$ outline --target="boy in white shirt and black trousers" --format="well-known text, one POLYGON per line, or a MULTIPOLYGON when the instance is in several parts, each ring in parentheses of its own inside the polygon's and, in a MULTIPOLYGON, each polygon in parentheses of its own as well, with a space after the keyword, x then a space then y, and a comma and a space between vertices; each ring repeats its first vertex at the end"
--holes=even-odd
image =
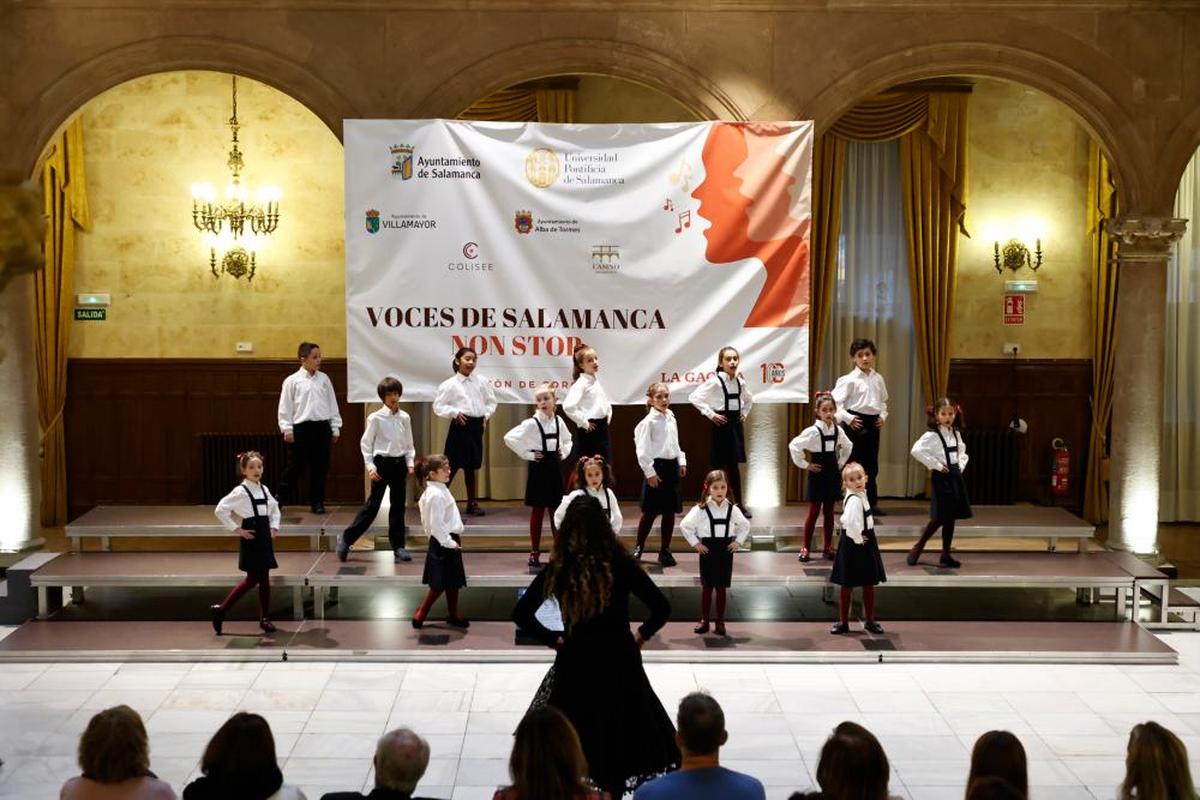
POLYGON ((372 524, 381 506, 384 490, 390 490, 390 501, 388 534, 395 561, 412 561, 405 546, 407 529, 405 521, 407 480, 414 473, 415 451, 409 414, 399 408, 403 387, 399 380, 389 376, 378 382, 377 392, 385 406, 369 415, 360 445, 366 469, 371 482, 370 494, 349 527, 344 530, 337 548, 337 556, 340 561, 346 561, 350 548, 372 524))
POLYGON ((297 349, 301 367, 283 382, 278 409, 278 423, 285 441, 290 444, 288 465, 278 484, 278 496, 287 501, 287 493, 298 475, 307 467, 311 477, 310 506, 312 513, 324 514, 325 484, 330 462, 330 445, 338 440, 342 423, 333 386, 327 375, 320 371, 322 357, 319 345, 311 342, 302 342, 297 349))
POLYGON ((850 353, 856 367, 838 379, 832 392, 837 408, 837 419, 850 439, 853 447, 849 460, 861 464, 867 475, 866 494, 876 516, 886 516, 885 512, 877 506, 878 495, 877 484, 880 431, 888 416, 888 395, 884 379, 874 368, 876 357, 876 345, 871 339, 859 338, 851 342, 850 353))
POLYGON ((452 366, 456 374, 439 385, 433 403, 434 415, 451 420, 445 443, 445 455, 450 461, 450 483, 458 471, 463 469, 467 495, 466 515, 481 516, 485 513, 478 503, 476 489, 476 471, 482 466, 484 425, 497 408, 497 401, 493 389, 487 381, 474 373, 477 363, 477 354, 472 348, 462 347, 454 355, 452 366))

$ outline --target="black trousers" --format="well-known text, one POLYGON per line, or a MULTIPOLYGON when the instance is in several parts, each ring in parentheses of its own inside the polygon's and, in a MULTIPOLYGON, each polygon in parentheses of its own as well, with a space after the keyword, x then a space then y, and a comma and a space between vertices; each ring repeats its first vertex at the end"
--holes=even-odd
POLYGON ((879 467, 880 430, 877 426, 878 415, 861 414, 850 411, 862 420, 863 426, 856 430, 845 423, 842 427, 852 442, 852 451, 849 460, 861 464, 866 472, 868 479, 866 490, 869 503, 872 508, 876 507, 878 494, 877 479, 879 467))
POLYGON ((311 483, 309 502, 312 508, 323 506, 325 498, 325 485, 330 463, 330 454, 332 430, 328 420, 296 423, 293 430, 294 442, 288 447, 288 464, 278 484, 278 496, 282 502, 295 502, 288 492, 295 484, 298 477, 307 467, 311 483))
POLYGON ((407 459, 403 457, 392 457, 376 455, 373 462, 381 480, 371 482, 370 494, 350 525, 343 533, 346 548, 358 540, 374 521, 379 511, 385 489, 390 491, 390 501, 388 535, 392 550, 405 547, 406 535, 405 513, 408 476, 407 459))

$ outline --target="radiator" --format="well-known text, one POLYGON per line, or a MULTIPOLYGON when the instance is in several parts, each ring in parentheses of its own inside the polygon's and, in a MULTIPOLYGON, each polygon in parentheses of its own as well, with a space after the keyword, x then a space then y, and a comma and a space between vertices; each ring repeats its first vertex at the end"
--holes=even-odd
POLYGON ((274 490, 285 466, 286 446, 280 433, 200 433, 202 488, 204 504, 215 504, 241 480, 237 464, 237 454, 250 450, 259 451, 264 457, 263 483, 274 490))
POLYGON ((1008 429, 968 429, 962 432, 969 461, 968 467, 964 472, 964 478, 972 503, 995 505, 1014 504, 1017 498, 1021 436, 1008 429))

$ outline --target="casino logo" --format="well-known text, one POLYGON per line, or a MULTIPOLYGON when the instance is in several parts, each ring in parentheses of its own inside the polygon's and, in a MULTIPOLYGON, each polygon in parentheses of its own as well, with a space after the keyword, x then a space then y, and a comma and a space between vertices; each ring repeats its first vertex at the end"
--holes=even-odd
POLYGON ((551 148, 538 148, 529 153, 525 161, 525 175, 530 184, 538 188, 547 188, 556 182, 561 172, 561 165, 558 155, 551 148))
POLYGON ((380 230, 380 211, 373 209, 366 211, 365 220, 365 225, 366 229, 369 234, 377 234, 380 230))
POLYGON ((462 253, 465 258, 473 260, 477 258, 478 254, 478 244, 474 242, 466 242, 462 248, 462 253))
POLYGON ((413 176, 413 162, 414 148, 410 145, 393 145, 390 149, 393 160, 391 170, 392 176, 398 176, 405 181, 410 180, 413 176))
POLYGON ((615 245, 593 245, 591 251, 591 265, 593 272, 600 274, 608 274, 620 272, 620 247, 615 245))
POLYGON ((515 214, 514 225, 517 232, 523 235, 528 234, 534 229, 534 219, 531 211, 527 210, 518 210, 515 214))

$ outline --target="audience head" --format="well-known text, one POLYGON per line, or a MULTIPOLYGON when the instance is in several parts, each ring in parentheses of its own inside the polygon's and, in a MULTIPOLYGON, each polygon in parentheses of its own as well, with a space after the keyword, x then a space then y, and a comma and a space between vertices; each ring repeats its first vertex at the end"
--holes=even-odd
POLYGON ((981 776, 969 781, 966 793, 966 800, 1027 800, 1027 793, 1019 790, 1010 783, 996 776, 981 776))
POLYGON ((823 797, 829 800, 887 800, 890 775, 890 767, 882 747, 874 735, 858 724, 847 721, 837 726, 822 748, 816 778, 823 797))
POLYGON ((587 786, 587 764, 578 735, 570 721, 554 707, 543 706, 529 711, 517 726, 509 764, 513 793, 520 800, 562 800, 572 798, 587 786))
POLYGON ((83 777, 101 783, 110 784, 151 775, 149 767, 149 744, 146 730, 138 713, 127 705, 119 705, 99 712, 92 717, 81 737, 78 750, 78 759, 83 777))
POLYGON ((996 777, 1010 785, 1023 796, 1028 792, 1026 753, 1019 739, 1009 731, 989 731, 979 737, 973 748, 968 779, 968 786, 977 778, 986 777, 996 777))
POLYGON ((608 603, 613 583, 613 564, 616 559, 629 557, 613 535, 607 514, 597 499, 585 493, 572 499, 566 510, 553 547, 552 557, 545 569, 545 596, 556 598, 560 606, 564 622, 568 629, 578 622, 598 615, 608 603))
POLYGON ((1151 721, 1135 725, 1131 730, 1127 749, 1125 778, 1120 787, 1120 798, 1136 798, 1140 800, 1172 800, 1176 798, 1194 799, 1195 793, 1188 763, 1186 747, 1176 735, 1157 723, 1151 721))
POLYGON ((244 776, 277 775, 278 769, 273 734, 266 720, 258 714, 238 712, 225 722, 208 743, 201 761, 201 772, 206 776, 217 778, 240 778, 244 776))
POLYGON ((677 729, 676 740, 685 755, 696 756, 716 754, 728 739, 723 710, 715 699, 705 692, 693 692, 684 697, 680 702, 677 714, 677 729))
POLYGON ((379 739, 374 757, 375 777, 375 786, 379 788, 411 794, 415 789, 426 769, 430 758, 430 747, 426 741, 408 728, 400 728, 386 733, 379 739))

